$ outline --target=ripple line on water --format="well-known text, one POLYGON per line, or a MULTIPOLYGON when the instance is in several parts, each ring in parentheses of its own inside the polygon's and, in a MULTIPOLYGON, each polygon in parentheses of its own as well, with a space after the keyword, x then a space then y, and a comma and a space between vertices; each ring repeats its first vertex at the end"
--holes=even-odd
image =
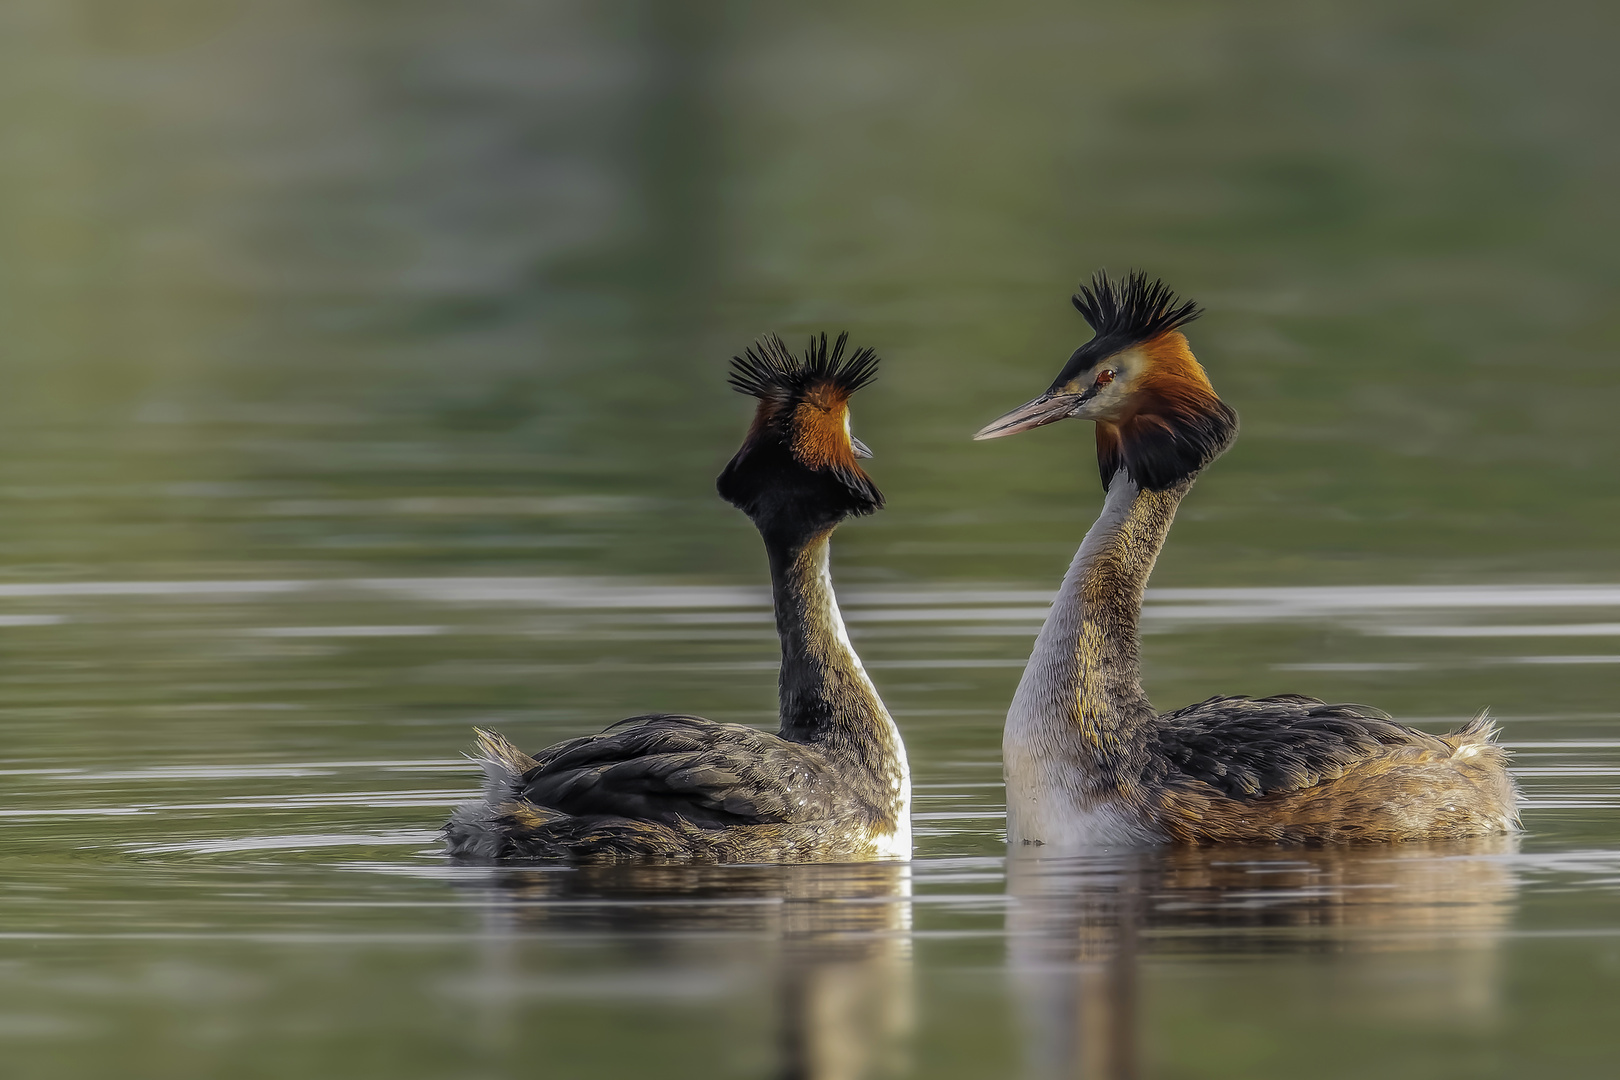
POLYGON ((438 842, 440 835, 436 830, 397 829, 363 834, 295 834, 186 841, 166 844, 132 844, 123 846, 134 854, 217 854, 281 850, 302 850, 333 847, 422 845, 438 842))

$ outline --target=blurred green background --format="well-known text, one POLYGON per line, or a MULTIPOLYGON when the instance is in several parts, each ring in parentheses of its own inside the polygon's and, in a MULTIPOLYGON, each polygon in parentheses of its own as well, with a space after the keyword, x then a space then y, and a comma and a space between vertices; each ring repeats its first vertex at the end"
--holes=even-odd
POLYGON ((1210 310, 1191 331, 1196 351, 1245 422, 1240 443, 1199 488, 1165 557, 1161 584, 1612 578, 1620 383, 1613 375, 1617 163, 1610 9, 1589 3, 733 4, 71 2, 14 0, 0 16, 0 290, 5 575, 163 574, 248 561, 334 572, 356 562, 730 577, 758 562, 748 525, 712 496, 711 480, 738 438, 748 405, 723 387, 724 362, 756 335, 846 328, 885 357, 883 378, 856 411, 891 509, 841 536, 846 575, 1049 581, 1096 504, 1088 435, 1079 424, 988 447, 966 441, 984 420, 1041 389, 1087 332, 1066 297, 1096 269, 1146 268, 1210 310), (449 495, 514 501, 415 506, 396 500, 449 495))

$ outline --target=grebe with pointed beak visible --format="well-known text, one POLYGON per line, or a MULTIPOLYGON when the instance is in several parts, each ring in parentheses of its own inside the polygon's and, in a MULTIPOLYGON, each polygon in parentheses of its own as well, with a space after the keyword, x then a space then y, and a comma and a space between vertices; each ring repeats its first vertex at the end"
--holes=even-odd
POLYGON ((1009 843, 1065 850, 1130 843, 1286 842, 1325 843, 1458 838, 1516 830, 1516 793, 1493 725, 1483 713, 1450 735, 1426 735, 1366 706, 1329 704, 1305 696, 1217 697, 1170 713, 1155 714, 1140 681, 1138 623, 1145 587, 1177 508, 1200 472, 1232 444, 1238 417, 1217 395, 1179 328, 1202 313, 1192 302, 1181 303, 1164 285, 1137 273, 1117 284, 1100 274, 1073 299, 1095 336, 1074 353, 1046 392, 984 427, 974 438, 990 440, 1069 418, 1093 419, 1105 504, 1074 559, 1039 636, 1007 716, 1003 744, 1009 843))
POLYGON ((744 443, 719 477, 718 493, 752 519, 767 547, 781 652, 778 733, 673 714, 638 716, 528 756, 497 734, 479 732, 479 759, 487 775, 483 797, 457 808, 444 830, 453 856, 488 859, 553 858, 599 861, 646 857, 739 862, 910 858, 910 774, 902 738, 850 644, 827 569, 830 536, 845 516, 872 514, 884 500, 857 460, 871 454, 850 432, 848 401, 875 376, 878 359, 869 348, 845 356, 846 334, 830 347, 824 333, 797 359, 772 335, 733 361, 731 385, 760 401, 744 443))

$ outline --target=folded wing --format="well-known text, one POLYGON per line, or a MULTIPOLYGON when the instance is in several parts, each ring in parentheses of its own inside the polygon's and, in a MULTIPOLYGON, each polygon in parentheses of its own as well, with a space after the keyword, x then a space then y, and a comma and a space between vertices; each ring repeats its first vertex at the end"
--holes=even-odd
POLYGON ((1154 746, 1149 748, 1155 774, 1148 779, 1171 785, 1193 781, 1205 783, 1231 798, 1248 801, 1265 795, 1302 790, 1343 775, 1348 768, 1396 747, 1450 756, 1453 748, 1441 739, 1403 726, 1379 710, 1360 705, 1328 703, 1301 695, 1280 695, 1266 698, 1216 697, 1158 717, 1154 746))
POLYGON ((703 828, 821 820, 836 814, 840 800, 837 779, 824 759, 804 746, 743 725, 723 724, 687 715, 657 714, 628 718, 596 735, 572 740, 547 749, 524 776, 520 796, 533 804, 577 816, 616 816, 673 825, 680 820, 703 828))

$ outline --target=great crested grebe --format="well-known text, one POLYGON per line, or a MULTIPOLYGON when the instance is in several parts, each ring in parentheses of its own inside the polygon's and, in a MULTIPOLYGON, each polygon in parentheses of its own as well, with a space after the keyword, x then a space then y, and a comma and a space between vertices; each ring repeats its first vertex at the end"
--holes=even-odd
POLYGON ((1072 300, 1095 334, 1073 354, 1046 392, 987 425, 974 438, 998 438, 1071 417, 1093 420, 1105 503, 1064 578, 1009 709, 1003 741, 1009 843, 1075 848, 1130 843, 1288 842, 1325 843, 1453 838, 1511 831, 1517 828, 1516 795, 1493 725, 1483 713, 1455 732, 1438 737, 1398 724, 1378 710, 1295 695, 1218 697, 1157 716, 1141 686, 1138 623, 1145 587, 1178 506, 1200 471, 1230 446, 1238 429, 1236 413, 1219 399, 1179 328, 1202 313, 1192 302, 1182 303, 1162 284, 1136 272, 1119 284, 1100 274, 1072 300))
POLYGON ((733 360, 732 387, 759 400, 753 424, 716 484, 722 497, 748 515, 762 535, 769 561, 782 659, 779 684, 779 734, 685 715, 661 714, 630 717, 595 735, 562 742, 530 758, 496 733, 479 732, 479 758, 486 775, 483 797, 458 808, 445 828, 451 855, 478 858, 565 858, 589 860, 658 857, 728 862, 910 858, 910 770, 900 734, 851 646, 832 588, 828 566, 829 538, 842 519, 882 508, 883 497, 856 460, 871 454, 850 432, 848 399, 875 377, 878 360, 870 348, 845 356, 846 333, 829 348, 823 333, 800 360, 773 335, 733 360))

